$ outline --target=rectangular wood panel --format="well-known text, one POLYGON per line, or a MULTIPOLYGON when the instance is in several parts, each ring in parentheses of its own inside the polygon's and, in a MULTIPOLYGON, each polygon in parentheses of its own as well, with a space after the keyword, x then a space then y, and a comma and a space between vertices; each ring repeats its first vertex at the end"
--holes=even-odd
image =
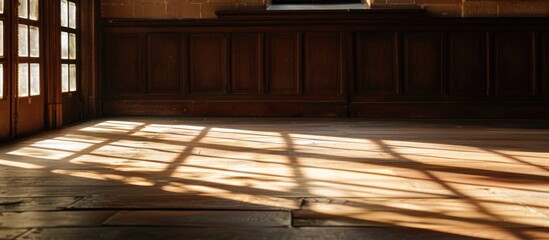
POLYGON ((486 73, 486 34, 483 32, 451 32, 449 36, 448 60, 449 60, 449 72, 448 95, 483 95, 486 91, 487 82, 486 73))
POLYGON ((300 50, 299 45, 299 38, 297 33, 273 33, 267 35, 267 43, 266 47, 267 57, 267 78, 269 89, 269 93, 278 94, 299 94, 300 78, 300 61, 299 54, 300 50))
POLYGON ((227 39, 225 34, 210 33, 208 34, 192 34, 190 37, 190 93, 207 94, 221 94, 226 93, 227 73, 227 39))
POLYGON ((532 45, 532 37, 531 32, 499 32, 495 34, 495 91, 497 95, 528 95, 532 94, 532 89, 533 85, 532 78, 532 57, 531 53, 532 45))
POLYGON ((148 63, 148 93, 178 93, 183 91, 182 85, 183 75, 186 71, 185 61, 182 53, 185 43, 178 34, 150 34, 148 41, 148 52, 149 56, 148 63))
POLYGON ((406 95, 436 95, 440 94, 441 86, 441 33, 435 32, 409 32, 404 34, 404 90, 406 95))
POLYGON ((139 93, 143 92, 141 75, 142 63, 142 39, 140 35, 134 34, 119 34, 115 35, 111 35, 107 37, 107 45, 106 68, 107 78, 105 86, 107 87, 106 92, 109 94, 114 94, 139 93))
POLYGON ((262 53, 261 35, 258 33, 234 33, 231 37, 231 69, 232 67, 231 89, 232 93, 239 94, 256 94, 260 93, 263 84, 262 69, 263 64, 262 53))
POLYGON ((341 68, 342 59, 340 34, 337 32, 327 32, 323 33, 318 32, 314 33, 305 33, 305 74, 304 89, 305 94, 340 94, 342 85, 341 68))
POLYGON ((394 33, 386 32, 370 32, 366 33, 358 33, 356 39, 356 47, 355 51, 356 57, 356 71, 355 94, 394 94, 398 92, 397 87, 397 80, 395 74, 396 63, 395 58, 397 57, 394 42, 394 33))
POLYGON ((541 54, 539 66, 540 72, 540 84, 541 94, 546 96, 549 95, 549 32, 543 32, 540 36, 540 56, 541 54))

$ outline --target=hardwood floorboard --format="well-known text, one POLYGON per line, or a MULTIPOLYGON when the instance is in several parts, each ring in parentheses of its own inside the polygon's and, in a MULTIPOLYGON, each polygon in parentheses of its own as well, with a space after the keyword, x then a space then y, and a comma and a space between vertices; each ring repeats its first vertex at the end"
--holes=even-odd
POLYGON ((33 228, 56 227, 75 227, 96 226, 100 226, 105 221, 116 213, 116 211, 37 211, 35 212, 4 212, 0 217, 0 227, 5 228, 33 228))
POLYGON ((30 197, 22 198, 18 197, 12 198, 0 197, 0 212, 12 212, 35 211, 46 211, 61 210, 67 207, 81 199, 81 197, 51 197, 30 197))
POLYGON ((194 228, 138 227, 104 227, 100 228, 61 228, 37 229, 17 239, 31 240, 46 239, 78 239, 82 240, 103 239, 132 239, 139 240, 162 239, 233 239, 254 240, 261 239, 276 240, 299 239, 332 240, 332 239, 351 240, 361 239, 366 240, 377 240, 381 239, 388 240, 425 239, 452 240, 481 239, 478 238, 433 231, 417 229, 401 228, 396 229, 390 228, 340 228, 336 227, 326 228, 194 228))
POLYGON ((98 119, 0 146, 0 239, 172 239, 176 238, 205 239, 531 239, 549 239, 549 121, 528 120, 307 119, 303 118, 159 118, 137 117, 98 119))
POLYGON ((26 232, 30 230, 28 229, 0 229, 0 239, 6 239, 8 240, 15 239, 19 236, 23 235, 26 232))
POLYGON ((206 195, 199 196, 193 195, 182 196, 175 194, 170 195, 148 195, 136 197, 135 195, 92 196, 87 197, 69 206, 68 208, 77 210, 94 209, 188 209, 186 210, 195 209, 230 210, 291 210, 300 208, 301 200, 296 198, 280 198, 269 196, 264 196, 237 194, 215 195, 210 196, 206 195))
POLYGON ((289 227, 291 223, 291 215, 289 211, 199 211, 159 211, 123 211, 119 212, 107 220, 103 225, 128 226, 165 226, 210 227, 289 227))

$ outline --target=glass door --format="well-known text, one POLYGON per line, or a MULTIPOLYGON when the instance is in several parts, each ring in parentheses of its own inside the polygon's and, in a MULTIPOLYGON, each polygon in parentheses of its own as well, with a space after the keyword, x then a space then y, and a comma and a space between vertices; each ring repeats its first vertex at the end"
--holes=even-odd
POLYGON ((16 134, 20 135, 37 131, 44 128, 44 98, 43 63, 41 40, 41 31, 40 0, 18 0, 19 4, 17 13, 18 17, 17 30, 17 53, 16 57, 17 67, 17 82, 16 134))

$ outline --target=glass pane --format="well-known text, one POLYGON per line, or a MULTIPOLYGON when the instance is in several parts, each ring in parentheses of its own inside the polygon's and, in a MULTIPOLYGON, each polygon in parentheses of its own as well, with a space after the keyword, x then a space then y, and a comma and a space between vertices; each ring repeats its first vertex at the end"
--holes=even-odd
POLYGON ((34 26, 30 26, 30 56, 33 57, 39 57, 39 28, 34 26))
POLYGON ((69 87, 70 85, 70 91, 76 91, 77 89, 76 80, 77 82, 76 70, 76 66, 75 64, 71 64, 70 67, 70 82, 69 87))
POLYGON ((3 21, 0 21, 0 57, 3 57, 4 55, 4 34, 3 21))
POLYGON ((31 95, 32 96, 40 95, 40 65, 38 64, 31 64, 31 69, 30 73, 31 73, 30 79, 31 95))
POLYGON ((28 27, 27 25, 19 24, 19 52, 19 56, 24 57, 28 57, 28 27))
POLYGON ((68 92, 69 88, 69 69, 68 64, 62 64, 61 68, 62 78, 61 77, 62 85, 62 92, 68 92))
POLYGON ((76 59, 76 35, 72 33, 70 33, 69 36, 69 51, 70 59, 76 59))
POLYGON ((29 17, 30 19, 34 20, 38 20, 39 16, 39 0, 30 0, 29 17))
POLYGON ((61 55, 62 59, 68 59, 69 52, 68 47, 69 49, 68 42, 68 33, 66 32, 61 32, 61 55))
POLYGON ((69 2, 69 27, 75 29, 76 29, 76 4, 72 2, 69 2))
POLYGON ((3 64, 0 64, 0 99, 3 99, 4 95, 3 90, 4 92, 4 83, 3 78, 4 74, 3 69, 3 64))
POLYGON ((19 0, 18 16, 21 18, 28 18, 28 0, 19 0))
POLYGON ((24 63, 25 64, 19 64, 18 67, 18 90, 19 94, 17 94, 21 97, 25 97, 28 96, 28 64, 24 63))
POLYGON ((3 13, 4 11, 4 0, 0 0, 0 13, 3 13))
POLYGON ((61 0, 61 26, 66 27, 68 27, 68 4, 67 0, 61 0))

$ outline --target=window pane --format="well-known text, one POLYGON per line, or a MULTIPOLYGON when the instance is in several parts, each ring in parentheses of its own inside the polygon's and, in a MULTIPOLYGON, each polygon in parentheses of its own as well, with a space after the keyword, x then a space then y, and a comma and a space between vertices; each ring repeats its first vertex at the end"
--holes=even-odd
POLYGON ((76 35, 72 33, 70 33, 69 36, 69 47, 70 59, 76 59, 76 35))
POLYGON ((19 24, 19 56, 24 57, 28 57, 28 27, 27 25, 19 24))
POLYGON ((39 28, 34 26, 30 26, 30 56, 33 57, 39 57, 39 28))
POLYGON ((30 5, 29 18, 33 20, 38 20, 39 16, 39 0, 30 0, 30 5))
POLYGON ((68 92, 69 88, 69 69, 68 64, 62 64, 61 68, 62 78, 61 77, 62 85, 62 92, 68 92))
POLYGON ((70 67, 70 82, 69 87, 70 85, 70 91, 76 91, 77 89, 76 80, 77 82, 76 70, 76 66, 75 64, 71 64, 70 67))
POLYGON ((69 52, 68 39, 68 33, 66 32, 61 32, 61 55, 62 59, 68 59, 69 52))
POLYGON ((3 21, 0 21, 0 57, 3 57, 4 55, 4 34, 3 21))
POLYGON ((40 65, 38 64, 31 64, 31 69, 30 73, 31 73, 30 79, 31 95, 32 96, 40 95, 40 65))
POLYGON ((28 0, 19 0, 18 16, 21 18, 28 18, 28 0))
POLYGON ((3 13, 4 11, 4 0, 0 0, 0 13, 3 13))
POLYGON ((4 83, 3 79, 4 75, 3 68, 3 64, 0 64, 0 99, 3 99, 4 95, 4 83))
POLYGON ((69 27, 75 29, 76 29, 76 4, 72 2, 69 2, 69 27))
POLYGON ((17 94, 21 97, 25 97, 28 96, 28 64, 24 63, 25 64, 19 64, 18 67, 18 90, 19 94, 17 94))
POLYGON ((67 0, 61 0, 61 26, 66 27, 68 27, 68 4, 67 0))

